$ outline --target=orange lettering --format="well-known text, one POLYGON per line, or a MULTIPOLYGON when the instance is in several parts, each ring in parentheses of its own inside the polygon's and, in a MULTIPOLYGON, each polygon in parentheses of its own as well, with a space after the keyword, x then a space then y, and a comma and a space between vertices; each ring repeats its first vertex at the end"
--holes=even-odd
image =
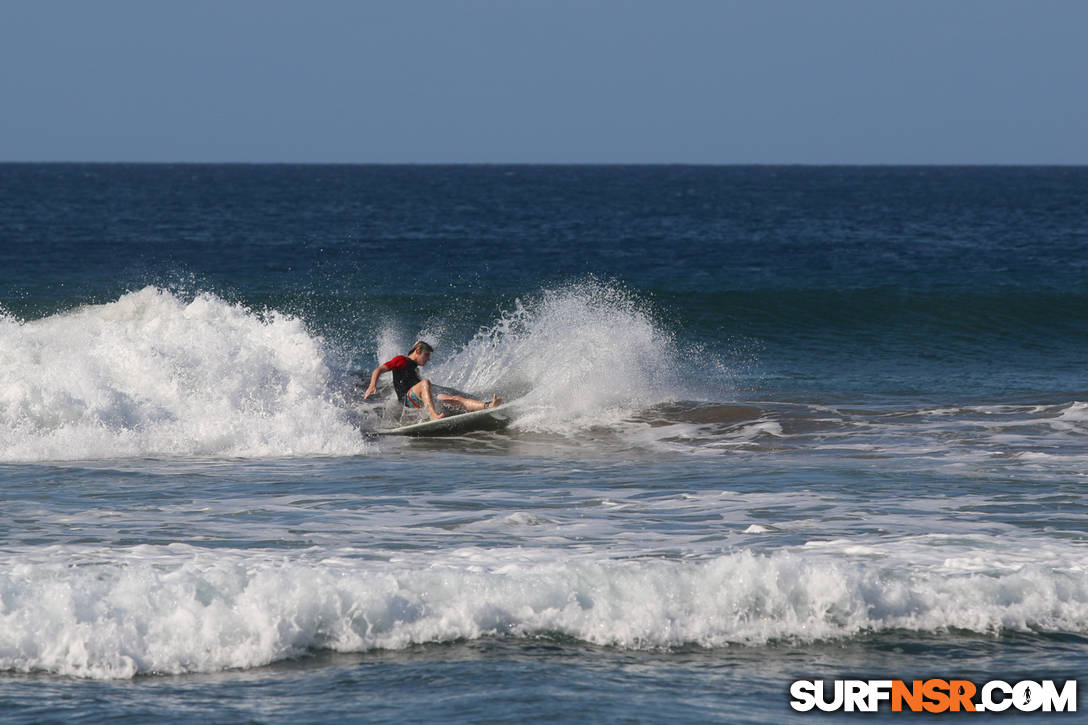
POLYGON ((917 680, 912 681, 912 685, 909 689, 903 680, 897 680, 892 683, 891 704, 891 709, 895 712, 901 712, 903 708, 903 703, 905 700, 911 711, 918 712, 922 710, 923 704, 921 681, 917 680))
POLYGON ((964 711, 975 712, 975 707, 971 699, 976 694, 976 687, 972 682, 965 680, 953 680, 949 682, 950 688, 950 702, 951 710, 958 713, 962 707, 964 711))
POLYGON ((930 700, 930 702, 926 702, 922 705, 927 712, 936 713, 941 713, 948 710, 950 699, 947 693, 949 689, 949 684, 946 680, 940 679, 931 679, 924 682, 922 690, 924 696, 930 700))

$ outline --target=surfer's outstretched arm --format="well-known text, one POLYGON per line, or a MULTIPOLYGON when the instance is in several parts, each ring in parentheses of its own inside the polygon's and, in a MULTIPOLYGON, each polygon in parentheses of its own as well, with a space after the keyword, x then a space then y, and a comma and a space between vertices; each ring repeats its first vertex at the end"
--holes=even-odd
POLYGON ((391 370, 384 363, 372 371, 370 383, 364 394, 364 399, 368 399, 369 397, 377 392, 377 385, 380 375, 391 370))

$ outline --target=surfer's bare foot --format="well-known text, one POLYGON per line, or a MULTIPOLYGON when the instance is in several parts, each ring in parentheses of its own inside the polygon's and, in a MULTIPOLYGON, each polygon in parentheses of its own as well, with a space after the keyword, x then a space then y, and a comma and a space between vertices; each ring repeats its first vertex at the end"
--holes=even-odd
POLYGON ((502 398, 494 394, 492 398, 488 407, 492 408, 496 407, 502 403, 502 398))
POLYGON ((430 419, 433 420, 438 420, 445 417, 445 413, 439 413, 435 412, 430 414, 430 419))

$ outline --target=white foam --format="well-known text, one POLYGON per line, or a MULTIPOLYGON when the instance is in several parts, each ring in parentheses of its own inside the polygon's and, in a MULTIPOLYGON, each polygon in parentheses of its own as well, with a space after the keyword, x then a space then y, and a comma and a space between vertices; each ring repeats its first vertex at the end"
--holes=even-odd
POLYGON ((600 553, 578 555, 545 550, 475 548, 424 554, 405 552, 378 562, 370 550, 276 556, 268 552, 209 550, 176 545, 125 549, 50 550, 9 556, 0 567, 0 671, 42 671, 92 678, 125 678, 141 673, 203 672, 262 665, 318 648, 347 652, 404 648, 414 644, 497 636, 530 637, 556 633, 594 644, 639 649, 685 646, 756 646, 773 641, 804 642, 893 629, 934 632, 955 628, 982 633, 1016 630, 1088 633, 1088 573, 1065 553, 1042 562, 1004 558, 985 570, 955 562, 916 563, 893 556, 858 559, 817 551, 786 551, 765 555, 742 551, 698 560, 602 558, 600 553))
POLYGON ((299 319, 275 312, 260 313, 204 293, 189 299, 149 286, 108 304, 91 306, 29 322, 0 318, 0 365, 6 373, 0 384, 0 461, 70 460, 113 457, 206 456, 267 456, 362 453, 365 449, 362 440, 330 395, 329 374, 321 339, 313 336, 299 319))
POLYGON ((653 405, 700 393, 690 385, 705 386, 720 383, 724 372, 716 369, 715 376, 704 375, 705 357, 682 349, 639 299, 617 286, 590 281, 544 292, 534 299, 519 302, 460 349, 438 356, 428 375, 437 382, 482 396, 496 391, 507 397, 523 396, 524 413, 515 424, 518 429, 561 434, 624 423, 633 413, 653 405))
MULTIPOLYGON (((1068 423, 1081 424, 1088 423, 1088 403, 1075 401, 1061 411, 1057 417, 1058 420, 1068 423)), ((1083 429, 1083 425, 1079 426, 1083 429)))

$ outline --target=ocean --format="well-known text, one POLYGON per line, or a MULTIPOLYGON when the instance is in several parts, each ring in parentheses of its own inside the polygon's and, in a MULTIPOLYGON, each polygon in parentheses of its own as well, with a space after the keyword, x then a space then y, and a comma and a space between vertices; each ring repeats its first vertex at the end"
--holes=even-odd
MULTIPOLYGON (((747 722, 916 718, 881 707, 875 714, 798 712, 793 682, 851 680, 1078 681, 1088 680, 1088 167, 371 166, 0 164, 0 721, 45 723, 747 722), (424 374, 437 384, 518 401, 519 415, 505 430, 407 440, 373 435, 390 403, 362 401, 360 379, 422 338, 437 348, 424 374)), ((1077 713, 1010 711, 1003 718, 1072 723, 1077 713)))

